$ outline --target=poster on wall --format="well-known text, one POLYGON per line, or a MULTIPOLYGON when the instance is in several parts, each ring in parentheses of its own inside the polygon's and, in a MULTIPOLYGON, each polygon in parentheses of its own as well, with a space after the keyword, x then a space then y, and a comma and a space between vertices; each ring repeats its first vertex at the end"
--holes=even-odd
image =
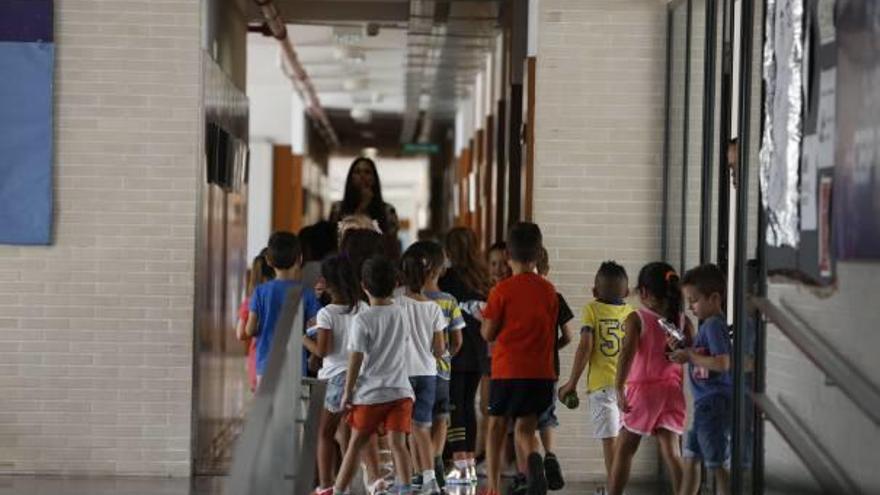
POLYGON ((839 259, 880 259, 880 88, 880 2, 873 0, 838 0, 836 37, 837 45, 837 103, 838 115, 846 117, 837 119, 837 140, 833 200, 833 224, 832 229, 836 254, 839 259))
POLYGON ((0 244, 37 245, 50 243, 52 227, 53 97, 54 54, 53 31, 53 0, 1 0, 0 5, 0 244))

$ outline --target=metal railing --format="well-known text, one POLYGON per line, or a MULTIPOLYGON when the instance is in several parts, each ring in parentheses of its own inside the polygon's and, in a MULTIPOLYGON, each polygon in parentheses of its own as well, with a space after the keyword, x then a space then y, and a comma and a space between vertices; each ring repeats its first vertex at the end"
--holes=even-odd
POLYGON ((793 411, 791 407, 780 397, 777 404, 764 394, 753 393, 752 397, 755 403, 763 412, 766 418, 774 425, 786 442, 804 463, 821 487, 824 493, 843 494, 858 494, 862 493, 856 484, 846 475, 846 471, 828 454, 828 450, 818 442, 814 435, 810 435, 806 427, 793 411))
POLYGON ((325 382, 301 377, 303 324, 302 289, 298 287, 289 289, 282 312, 277 323, 266 369, 245 420, 244 429, 235 446, 230 474, 223 492, 229 495, 289 495, 310 493, 314 479, 318 423, 325 393, 325 382))
POLYGON ((880 389, 842 356, 811 327, 791 310, 785 311, 766 298, 751 298, 754 305, 819 369, 826 374, 837 387, 876 425, 880 426, 880 389))
MULTIPOLYGON (((852 365, 789 307, 784 310, 765 297, 751 297, 751 303, 774 325, 820 370, 869 418, 876 424, 880 426, 880 389, 852 365)), ((821 444, 781 395, 775 401, 763 393, 751 393, 755 403, 813 475, 826 493, 847 493, 858 494, 864 493, 830 454, 830 450, 821 444)))

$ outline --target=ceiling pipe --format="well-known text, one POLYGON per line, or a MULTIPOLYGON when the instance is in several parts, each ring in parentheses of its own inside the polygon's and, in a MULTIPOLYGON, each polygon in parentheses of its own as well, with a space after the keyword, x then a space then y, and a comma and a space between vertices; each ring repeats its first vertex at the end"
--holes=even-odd
POLYGON ((283 19, 273 0, 255 0, 263 15, 267 27, 271 35, 279 41, 286 67, 285 73, 292 80, 294 88, 306 105, 306 113, 312 117, 317 126, 318 131, 330 147, 336 147, 340 144, 338 138, 320 102, 319 98, 310 78, 299 60, 293 44, 288 35, 286 24, 283 19))

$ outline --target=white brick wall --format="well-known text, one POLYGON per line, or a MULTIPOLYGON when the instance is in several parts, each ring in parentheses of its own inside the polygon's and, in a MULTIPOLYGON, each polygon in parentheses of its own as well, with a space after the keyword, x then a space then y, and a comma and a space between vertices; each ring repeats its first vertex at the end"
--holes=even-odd
POLYGON ((28 473, 189 475, 190 465, 194 252, 200 124, 200 2, 196 0, 56 0, 56 191, 55 239, 52 247, 0 247, 0 472, 28 473))
MULTIPOLYGON (((535 221, 541 225, 551 260, 553 281, 578 313, 587 299, 597 267, 603 260, 614 259, 625 265, 633 281, 642 265, 660 257, 666 26, 664 2, 639 0, 543 0, 540 7, 537 71, 535 221)), ((590 438, 591 431, 584 407, 572 412, 561 410, 560 455, 570 479, 591 480, 605 479, 600 443, 590 438)), ((652 441, 642 445, 633 474, 635 478, 653 478, 657 472, 656 449, 652 441)), ((563 353, 563 374, 569 373, 573 347, 563 353)))

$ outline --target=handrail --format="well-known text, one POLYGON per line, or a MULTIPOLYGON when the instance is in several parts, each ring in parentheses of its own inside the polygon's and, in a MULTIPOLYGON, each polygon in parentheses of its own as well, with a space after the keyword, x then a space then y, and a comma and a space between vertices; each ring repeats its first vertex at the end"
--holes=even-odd
POLYGON ((304 449, 315 449, 318 424, 312 424, 319 416, 314 410, 323 406, 324 383, 308 381, 301 378, 303 321, 302 288, 294 287, 289 290, 276 326, 266 368, 246 418, 243 430, 235 446, 231 469, 224 493, 231 495, 289 495, 293 493, 308 493, 311 487, 315 465, 315 453, 305 453, 304 449), (302 408, 304 390, 310 391, 308 414, 303 419, 302 408))
POLYGON ((754 403, 762 410, 764 414, 773 424, 788 444, 803 462, 822 487, 823 493, 850 494, 862 494, 861 490, 846 474, 839 464, 827 454, 828 450, 818 443, 814 436, 809 434, 802 422, 783 399, 779 398, 780 406, 777 406, 766 394, 751 393, 754 403))
POLYGON ((853 366, 819 335, 817 331, 790 310, 792 318, 767 298, 752 296, 751 301, 770 321, 776 325, 797 348, 818 368, 831 378, 835 385, 876 425, 880 425, 880 390, 860 371, 853 366))

